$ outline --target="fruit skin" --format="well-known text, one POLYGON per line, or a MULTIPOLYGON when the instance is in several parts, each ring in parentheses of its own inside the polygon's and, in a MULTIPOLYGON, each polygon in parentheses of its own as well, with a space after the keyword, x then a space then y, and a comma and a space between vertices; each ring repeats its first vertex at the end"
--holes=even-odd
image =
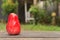
POLYGON ((8 21, 6 27, 6 31, 7 29, 8 34, 13 35, 15 35, 20 34, 21 30, 21 27, 19 22, 18 17, 15 13, 10 13, 8 17, 8 21))

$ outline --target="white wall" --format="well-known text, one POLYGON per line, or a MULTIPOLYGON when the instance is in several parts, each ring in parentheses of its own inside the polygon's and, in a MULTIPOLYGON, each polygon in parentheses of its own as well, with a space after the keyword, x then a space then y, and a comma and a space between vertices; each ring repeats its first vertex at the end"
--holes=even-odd
POLYGON ((39 8, 44 8, 44 1, 39 1, 38 4, 39 8))

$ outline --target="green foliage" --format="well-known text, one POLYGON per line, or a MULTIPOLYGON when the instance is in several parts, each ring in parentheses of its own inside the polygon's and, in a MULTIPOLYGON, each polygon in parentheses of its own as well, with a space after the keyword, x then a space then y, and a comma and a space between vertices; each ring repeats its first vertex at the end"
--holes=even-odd
POLYGON ((60 17, 58 15, 56 18, 56 23, 59 27, 60 25, 60 17))
POLYGON ((42 9, 37 6, 31 6, 30 10, 29 11, 34 15, 35 23, 36 25, 39 21, 39 23, 48 23, 46 24, 51 23, 51 15, 48 13, 47 12, 45 9, 42 9))
POLYGON ((51 18, 52 20, 51 15, 52 14, 46 13, 48 12, 44 9, 40 9, 39 14, 39 22, 41 23, 50 24, 51 22, 51 18))
POLYGON ((30 14, 31 12, 34 16, 35 21, 35 25, 36 25, 39 18, 38 16, 39 10, 38 6, 33 6, 35 5, 31 6, 30 10, 29 8, 30 14))
POLYGON ((54 1, 60 2, 60 0, 56 0, 54 1))
POLYGON ((39 12, 39 10, 38 6, 34 6, 32 5, 29 10, 32 14, 35 14, 39 12))
POLYGON ((3 4, 2 2, 2 14, 5 15, 9 14, 10 13, 14 13, 12 12, 16 13, 16 9, 18 5, 18 2, 16 0, 14 4, 12 0, 2 0, 3 4))
POLYGON ((44 9, 40 9, 39 14, 39 16, 44 17, 46 16, 46 11, 44 9))
POLYGON ((46 18, 46 11, 44 9, 40 9, 39 14, 39 18, 40 22, 44 22, 44 21, 46 18))

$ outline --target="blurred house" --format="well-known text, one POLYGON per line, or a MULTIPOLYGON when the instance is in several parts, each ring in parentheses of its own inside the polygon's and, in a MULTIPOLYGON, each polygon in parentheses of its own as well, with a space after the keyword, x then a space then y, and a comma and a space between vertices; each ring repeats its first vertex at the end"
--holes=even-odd
POLYGON ((33 20, 32 16, 31 18, 30 16, 30 12, 28 11, 31 5, 37 5, 37 3, 39 7, 43 9, 44 8, 46 8, 47 12, 49 12, 49 15, 52 11, 56 11, 54 12, 58 13, 57 10, 58 9, 60 8, 57 8, 57 3, 54 1, 51 2, 51 3, 47 1, 43 0, 18 0, 19 4, 18 11, 19 19, 23 22, 27 22, 29 20, 33 20), (46 2, 48 6, 45 6, 45 4, 46 2))
MULTIPOLYGON (((19 20, 23 23, 27 22, 29 20, 33 20, 33 18, 32 18, 30 13, 29 10, 29 9, 31 5, 36 5, 37 3, 40 7, 41 8, 46 8, 46 9, 48 12, 53 11, 57 11, 55 12, 60 13, 60 6, 59 4, 57 9, 57 3, 53 1, 50 6, 49 3, 49 2, 42 0, 18 0, 19 5, 18 6, 18 13, 17 13, 19 17, 19 20), (45 2, 47 2, 48 6, 48 7, 45 6, 45 2), (54 4, 53 5, 53 3, 54 3, 54 4), (59 10, 59 11, 58 12, 58 10, 59 10)), ((3 17, 1 13, 2 9, 1 10, 1 6, 0 7, 0 19, 2 19, 2 18, 6 20, 6 17, 8 16, 3 17)), ((2 2, 2 1, 0 0, 0 5, 3 3, 2 2)))
POLYGON ((32 5, 36 5, 37 4, 42 6, 39 6, 43 8, 43 4, 44 6, 43 2, 44 4, 43 0, 18 0, 19 4, 18 9, 18 14, 20 21, 24 22, 28 22, 30 20, 34 20, 33 16, 32 18, 31 15, 29 11, 30 6, 32 5), (41 3, 40 4, 40 2, 41 2, 41 3))

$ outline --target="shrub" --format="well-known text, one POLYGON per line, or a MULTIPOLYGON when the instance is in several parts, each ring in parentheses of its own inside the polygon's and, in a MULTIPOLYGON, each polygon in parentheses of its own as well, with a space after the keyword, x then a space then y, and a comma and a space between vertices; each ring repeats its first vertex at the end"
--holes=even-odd
POLYGON ((51 23, 51 12, 49 15, 49 11, 48 13, 45 9, 42 9, 37 6, 30 6, 32 7, 28 10, 34 15, 35 23, 35 24, 39 23, 37 22, 47 24, 51 23))
POLYGON ((39 18, 38 19, 39 14, 38 16, 39 10, 38 6, 36 6, 32 5, 29 10, 31 14, 32 12, 33 16, 34 14, 35 24, 37 24, 37 22, 39 18))
POLYGON ((14 4, 12 0, 2 0, 3 4, 2 2, 2 14, 5 15, 9 14, 10 13, 14 13, 12 12, 16 13, 16 9, 18 5, 18 2, 16 0, 14 4))
POLYGON ((39 14, 40 19, 39 17, 40 23, 45 23, 46 24, 51 23, 51 15, 48 13, 47 12, 45 9, 40 9, 39 14))

